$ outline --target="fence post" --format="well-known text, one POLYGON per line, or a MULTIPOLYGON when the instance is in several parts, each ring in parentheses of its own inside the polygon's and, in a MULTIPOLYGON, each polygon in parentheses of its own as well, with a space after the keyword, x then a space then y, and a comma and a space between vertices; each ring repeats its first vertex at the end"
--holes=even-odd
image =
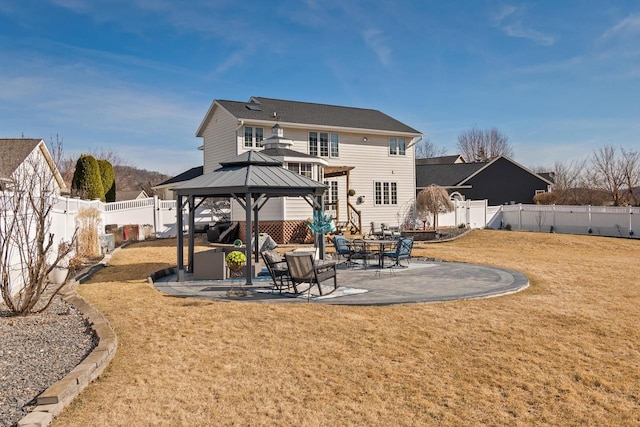
POLYGON ((153 232, 156 237, 157 237, 157 225, 160 221, 160 203, 157 195, 154 195, 153 198, 154 201, 153 206, 153 216, 154 220, 153 227, 153 232))
POLYGON ((519 210, 518 223, 518 230, 521 231, 522 229, 522 210, 523 208, 521 203, 519 203, 518 208, 519 206, 518 212, 519 210))

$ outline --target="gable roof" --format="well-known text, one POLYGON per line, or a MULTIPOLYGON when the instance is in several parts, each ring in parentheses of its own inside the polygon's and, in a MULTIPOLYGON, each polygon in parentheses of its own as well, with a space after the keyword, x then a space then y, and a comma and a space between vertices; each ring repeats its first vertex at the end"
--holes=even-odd
POLYGON ((442 164, 438 163, 432 164, 419 164, 416 159, 416 184, 420 188, 433 184, 445 187, 459 187, 467 185, 468 181, 499 160, 503 159, 512 163, 550 185, 553 183, 546 178, 533 172, 509 158, 504 156, 500 156, 488 162, 464 163, 458 163, 442 164))
POLYGON ((500 156, 488 162, 482 164, 485 165, 480 169, 476 171, 459 183, 459 185, 463 185, 472 178, 486 168, 495 163, 503 159, 513 164, 527 172, 535 176, 550 186, 554 183, 516 162, 508 157, 504 156, 500 156))
POLYGON ((353 129, 385 131, 416 136, 422 135, 419 131, 377 110, 314 103, 257 97, 253 97, 247 102, 224 100, 214 100, 210 108, 197 131, 196 136, 202 137, 204 129, 214 111, 216 106, 219 106, 238 119, 274 123, 323 126, 353 129))
POLYGON ((425 165, 446 164, 465 163, 465 162, 461 155, 457 154, 457 155, 442 156, 438 157, 420 158, 416 158, 416 165, 425 165))
POLYGON ((154 186, 153 189, 158 188, 162 186, 166 186, 172 184, 174 184, 192 179, 202 175, 203 173, 203 166, 199 166, 190 169, 177 175, 162 182, 154 186))
POLYGON ((43 140, 39 139, 0 139, 0 178, 8 179, 18 167, 37 146, 43 140))
POLYGON ((58 186, 61 191, 66 191, 67 187, 43 139, 25 138, 0 138, 0 180, 10 179, 12 175, 16 170, 36 148, 40 147, 40 150, 45 159, 58 186))
POLYGON ((424 164, 422 165, 416 164, 416 182, 419 187, 424 187, 433 184, 444 187, 456 187, 467 178, 483 168, 488 163, 451 163, 449 164, 424 164))

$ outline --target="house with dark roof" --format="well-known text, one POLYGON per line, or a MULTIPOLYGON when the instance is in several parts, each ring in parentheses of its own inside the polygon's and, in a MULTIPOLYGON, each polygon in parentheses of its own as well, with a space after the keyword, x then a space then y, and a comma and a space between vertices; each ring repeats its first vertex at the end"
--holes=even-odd
POLYGON ((172 189, 178 184, 185 181, 201 176, 203 173, 203 166, 197 166, 179 174, 160 183, 151 188, 157 192, 159 198, 165 200, 170 200, 175 198, 172 189))
MULTIPOLYGON (((196 136, 203 138, 202 148, 204 161, 203 173, 207 174, 218 168, 221 162, 251 150, 260 151, 283 162, 284 167, 327 185, 328 190, 324 197, 325 206, 338 222, 349 223, 356 229, 368 229, 372 220, 396 225, 403 206, 415 197, 415 157, 414 146, 424 137, 419 131, 377 110, 257 97, 253 97, 246 101, 214 100, 198 128, 196 136)), ((296 227, 313 214, 311 207, 301 199, 284 197, 267 201, 260 211, 260 223, 265 227, 296 227)), ((232 208, 232 218, 242 220, 245 214, 238 205, 232 208)))
POLYGON ((16 184, 14 180, 36 168, 40 171, 39 164, 46 164, 43 170, 50 171, 52 179, 51 182, 53 192, 59 194, 68 190, 43 139, 17 138, 0 138, 0 191, 11 190, 16 184))
POLYGON ((437 185, 447 189, 453 198, 461 200, 467 199, 480 200, 487 199, 490 205, 496 205, 516 203, 533 203, 533 198, 536 194, 549 191, 553 183, 550 178, 541 175, 534 172, 505 156, 501 156, 488 162, 467 163, 463 161, 448 163, 444 160, 420 159, 416 159, 416 190, 419 191, 431 185, 437 185))

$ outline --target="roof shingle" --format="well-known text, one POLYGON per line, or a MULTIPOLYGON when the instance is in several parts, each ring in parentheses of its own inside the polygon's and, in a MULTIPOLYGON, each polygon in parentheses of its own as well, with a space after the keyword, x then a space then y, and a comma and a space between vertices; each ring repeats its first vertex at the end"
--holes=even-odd
POLYGON ((238 119, 250 120, 275 121, 290 123, 363 129, 408 133, 419 135, 422 134, 415 129, 377 110, 314 103, 257 97, 252 97, 249 102, 222 100, 216 101, 238 119))

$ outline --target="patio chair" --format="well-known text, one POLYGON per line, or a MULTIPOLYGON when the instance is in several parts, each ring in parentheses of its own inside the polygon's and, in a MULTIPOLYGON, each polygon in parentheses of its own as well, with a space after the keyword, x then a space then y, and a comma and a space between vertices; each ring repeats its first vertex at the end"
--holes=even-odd
POLYGON ((368 265, 367 261, 372 258, 376 258, 379 254, 376 252, 370 250, 371 246, 366 243, 363 239, 354 239, 352 245, 351 249, 352 253, 350 258, 352 261, 361 259, 363 262, 364 268, 367 269, 368 265))
POLYGON ((260 251, 260 254, 271 277, 273 282, 273 288, 280 291, 287 290, 292 287, 288 267, 285 259, 275 250, 260 251))
POLYGON ((394 251, 386 251, 382 254, 385 257, 391 258, 396 262, 389 267, 391 268, 396 267, 401 267, 405 268, 409 265, 403 265, 399 262, 403 259, 407 259, 408 264, 410 261, 412 248, 413 246, 413 237, 399 237, 397 245, 394 251))
POLYGON ((382 238, 383 236, 383 225, 377 222, 374 221, 370 223, 370 229, 368 237, 371 238, 382 238))
POLYGON ((346 263, 350 265, 352 261, 351 258, 353 252, 349 246, 346 241, 346 237, 343 235, 337 235, 333 237, 333 242, 336 253, 336 256, 342 256, 346 263))
POLYGON ((322 288, 321 283, 329 279, 333 279, 333 288, 329 293, 334 292, 337 288, 336 262, 325 262, 321 264, 316 264, 312 254, 303 252, 289 252, 285 254, 285 259, 289 270, 291 282, 294 289, 295 293, 300 293, 297 286, 304 283, 310 284, 308 290, 310 296, 311 287, 316 284, 320 295, 324 295, 322 288))

